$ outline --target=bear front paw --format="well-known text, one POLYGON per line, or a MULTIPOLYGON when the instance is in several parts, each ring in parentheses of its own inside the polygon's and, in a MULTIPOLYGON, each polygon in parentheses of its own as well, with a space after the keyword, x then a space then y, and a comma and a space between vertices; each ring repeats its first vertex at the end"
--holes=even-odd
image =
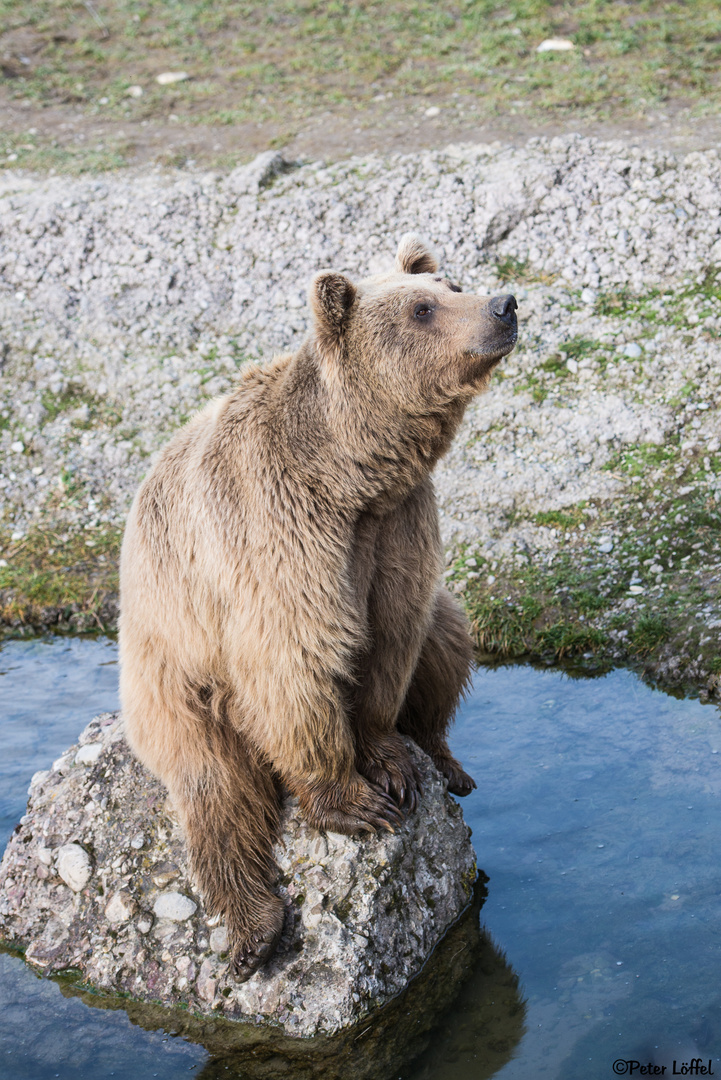
POLYGON ((258 924, 250 928, 247 924, 233 926, 232 919, 228 920, 231 963, 231 968, 239 982, 245 982, 274 954, 283 930, 285 911, 283 903, 279 898, 273 897, 274 903, 267 905, 267 909, 261 914, 258 924))
POLYGON ((381 827, 393 832, 395 827, 402 823, 402 816, 392 799, 384 792, 372 787, 359 775, 356 780, 344 786, 338 784, 316 785, 299 792, 299 800, 307 820, 320 830, 355 835, 377 832, 381 827))
POLYGON ((400 808, 411 811, 415 810, 422 791, 420 776, 411 758, 403 739, 395 734, 376 738, 371 745, 364 745, 358 749, 356 764, 359 772, 369 780, 373 785, 389 795, 400 808))

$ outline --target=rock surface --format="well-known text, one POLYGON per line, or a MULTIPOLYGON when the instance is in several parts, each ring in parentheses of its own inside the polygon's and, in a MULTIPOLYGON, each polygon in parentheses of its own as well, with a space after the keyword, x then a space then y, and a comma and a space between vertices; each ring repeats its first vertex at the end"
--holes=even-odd
POLYGON ((462 813, 427 757, 411 746, 425 789, 419 809, 393 834, 361 840, 310 829, 291 799, 285 807, 282 841, 276 853, 281 872, 280 890, 287 904, 286 928, 276 957, 247 983, 239 985, 228 972, 225 927, 208 918, 187 871, 183 842, 164 789, 130 756, 118 714, 102 714, 83 731, 78 742, 49 769, 33 776, 27 812, 10 840, 0 870, 0 939, 26 948, 26 959, 47 973, 79 968, 85 984, 107 993, 233 1021, 269 1022, 290 1036, 330 1035, 358 1022, 404 989, 470 901, 477 868, 462 813), (98 754, 82 754, 83 747, 99 747, 98 754))

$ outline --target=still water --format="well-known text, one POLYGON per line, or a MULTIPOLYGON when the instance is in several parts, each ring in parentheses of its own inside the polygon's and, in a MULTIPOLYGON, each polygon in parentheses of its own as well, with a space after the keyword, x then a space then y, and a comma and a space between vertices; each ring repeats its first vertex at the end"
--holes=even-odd
MULTIPOLYGON (((574 679, 560 671, 515 667, 480 670, 454 730, 453 748, 479 784, 463 805, 480 864, 490 880, 481 918, 496 951, 519 980, 514 1013, 488 989, 494 977, 486 957, 440 1025, 428 1050, 396 1075, 403 1080, 604 1080, 615 1075, 645 1075, 626 1062, 656 1063, 659 1075, 678 1075, 694 1058, 721 1077, 721 724, 717 707, 656 692, 621 669, 596 679, 574 679)), ((91 1008, 77 998, 63 996, 57 983, 37 977, 16 958, 0 954, 0 1077, 15 1080, 134 1080, 243 1076, 227 1062, 213 1062, 202 1048, 166 1032, 136 1028, 123 1012, 91 1008)), ((0 842, 2 846, 24 809, 29 777, 60 754, 95 713, 117 707, 115 644, 101 640, 58 639, 54 641, 8 642, 0 650, 0 842)))

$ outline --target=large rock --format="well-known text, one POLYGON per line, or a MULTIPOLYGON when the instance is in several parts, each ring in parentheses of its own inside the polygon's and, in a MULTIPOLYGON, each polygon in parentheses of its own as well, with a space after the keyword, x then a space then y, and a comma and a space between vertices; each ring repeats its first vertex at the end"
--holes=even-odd
MULTIPOLYGON (((207 917, 202 900, 189 877, 182 837, 164 788, 135 761, 127 746, 118 714, 105 714, 92 721, 71 748, 47 770, 33 776, 27 812, 11 838, 0 867, 0 939, 26 949, 26 960, 48 973, 78 968, 87 987, 127 998, 227 1021, 270 1022, 279 1036, 331 1035, 358 1023, 406 987, 471 900, 476 869, 469 829, 428 757, 410 746, 425 789, 420 805, 396 833, 360 840, 315 830, 307 825, 293 800, 287 799, 277 856, 287 911, 285 935, 273 960, 245 984, 238 984, 228 969, 225 928, 207 917)), ((452 970, 444 975, 446 1001, 455 987, 452 970)))

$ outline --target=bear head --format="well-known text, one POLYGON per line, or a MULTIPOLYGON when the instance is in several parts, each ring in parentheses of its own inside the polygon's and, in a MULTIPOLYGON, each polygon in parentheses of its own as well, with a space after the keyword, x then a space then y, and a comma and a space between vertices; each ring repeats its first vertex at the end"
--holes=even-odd
POLYGON ((314 342, 327 380, 363 382, 370 390, 392 398, 406 409, 423 412, 454 402, 466 401, 486 388, 492 370, 514 347, 517 337, 516 301, 512 294, 488 298, 462 292, 458 286, 438 274, 438 260, 415 234, 406 234, 401 238, 393 270, 354 283, 342 273, 322 270, 313 280, 309 297, 314 317, 314 342))

